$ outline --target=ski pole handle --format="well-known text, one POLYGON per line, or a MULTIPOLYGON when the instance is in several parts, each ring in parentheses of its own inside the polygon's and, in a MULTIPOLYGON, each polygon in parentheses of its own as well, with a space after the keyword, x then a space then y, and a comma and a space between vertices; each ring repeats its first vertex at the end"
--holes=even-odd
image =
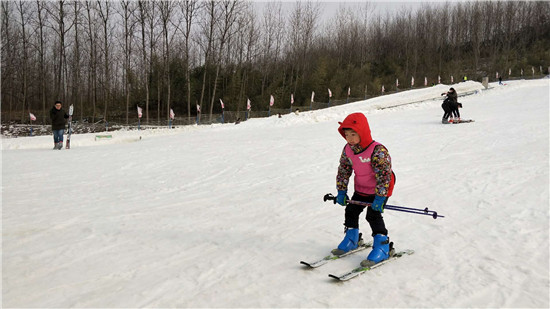
POLYGON ((329 200, 332 200, 334 204, 338 203, 336 201, 336 196, 335 198, 332 194, 328 193, 327 195, 326 193, 323 199, 325 203, 326 202, 329 200))

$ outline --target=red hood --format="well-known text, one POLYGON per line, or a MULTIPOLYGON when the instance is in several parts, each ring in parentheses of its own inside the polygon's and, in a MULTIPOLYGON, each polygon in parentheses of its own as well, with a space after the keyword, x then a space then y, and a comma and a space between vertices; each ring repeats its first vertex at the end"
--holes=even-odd
POLYGON ((345 139, 344 129, 347 128, 352 129, 359 134, 361 139, 360 146, 366 148, 372 141, 371 133, 367 118, 363 113, 354 113, 349 115, 345 118, 343 122, 339 122, 340 126, 338 130, 345 139))

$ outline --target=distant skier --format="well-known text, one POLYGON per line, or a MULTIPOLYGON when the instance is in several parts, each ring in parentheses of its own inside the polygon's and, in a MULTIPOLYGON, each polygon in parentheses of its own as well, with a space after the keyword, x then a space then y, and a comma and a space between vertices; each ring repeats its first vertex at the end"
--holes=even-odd
POLYGON ((450 122, 449 121, 448 119, 453 115, 453 113, 459 117, 460 117, 458 110, 457 94, 454 88, 451 87, 448 92, 440 94, 442 95, 446 95, 446 97, 444 101, 441 106, 444 111, 444 114, 442 118, 442 123, 446 124, 450 122))
POLYGON ((50 118, 52 122, 52 129, 54 141, 54 150, 59 148, 59 150, 63 148, 63 135, 66 123, 65 119, 69 118, 69 116, 62 108, 62 101, 56 101, 54 105, 50 111, 50 118))
POLYGON ((345 238, 332 253, 336 255, 340 255, 356 248, 363 243, 359 233, 359 217, 365 206, 347 203, 348 199, 347 191, 350 176, 355 172, 354 185, 354 193, 351 200, 373 203, 367 210, 366 219, 370 225, 373 238, 373 248, 366 259, 360 263, 364 267, 371 266, 389 258, 392 245, 389 241, 388 232, 381 214, 388 199, 392 194, 395 181, 395 176, 392 170, 391 158, 386 147, 372 139, 368 121, 363 113, 354 113, 347 116, 343 122, 339 122, 338 132, 346 139, 347 143, 342 152, 336 180, 338 193, 336 200, 338 204, 345 206, 345 238))
POLYGON ((503 85, 502 81, 502 77, 500 75, 498 79, 499 81, 499 85, 503 85))

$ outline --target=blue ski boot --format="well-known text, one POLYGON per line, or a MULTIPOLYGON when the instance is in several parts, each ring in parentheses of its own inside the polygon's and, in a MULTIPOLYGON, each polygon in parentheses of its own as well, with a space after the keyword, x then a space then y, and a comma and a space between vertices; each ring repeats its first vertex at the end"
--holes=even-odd
POLYGON ((361 266, 366 267, 370 267, 380 262, 388 259, 393 252, 393 243, 390 243, 388 236, 382 234, 378 234, 374 236, 373 247, 372 251, 368 255, 367 259, 361 262, 361 266))
POLYGON ((335 255, 341 255, 355 249, 359 246, 363 244, 362 234, 360 232, 359 234, 359 229, 354 229, 348 228, 350 229, 346 229, 346 233, 344 238, 343 240, 339 245, 337 249, 334 249, 330 252, 335 255))

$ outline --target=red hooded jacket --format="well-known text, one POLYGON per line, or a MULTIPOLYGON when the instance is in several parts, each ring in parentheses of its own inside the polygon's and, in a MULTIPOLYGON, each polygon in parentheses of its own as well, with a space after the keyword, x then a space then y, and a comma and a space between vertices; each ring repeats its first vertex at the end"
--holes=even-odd
POLYGON ((338 130, 345 139, 345 134, 344 129, 351 129, 358 133, 361 139, 360 146, 365 149, 368 147, 373 140, 371 136, 371 131, 366 116, 362 113, 352 113, 345 118, 343 122, 339 122, 340 126, 338 130))

